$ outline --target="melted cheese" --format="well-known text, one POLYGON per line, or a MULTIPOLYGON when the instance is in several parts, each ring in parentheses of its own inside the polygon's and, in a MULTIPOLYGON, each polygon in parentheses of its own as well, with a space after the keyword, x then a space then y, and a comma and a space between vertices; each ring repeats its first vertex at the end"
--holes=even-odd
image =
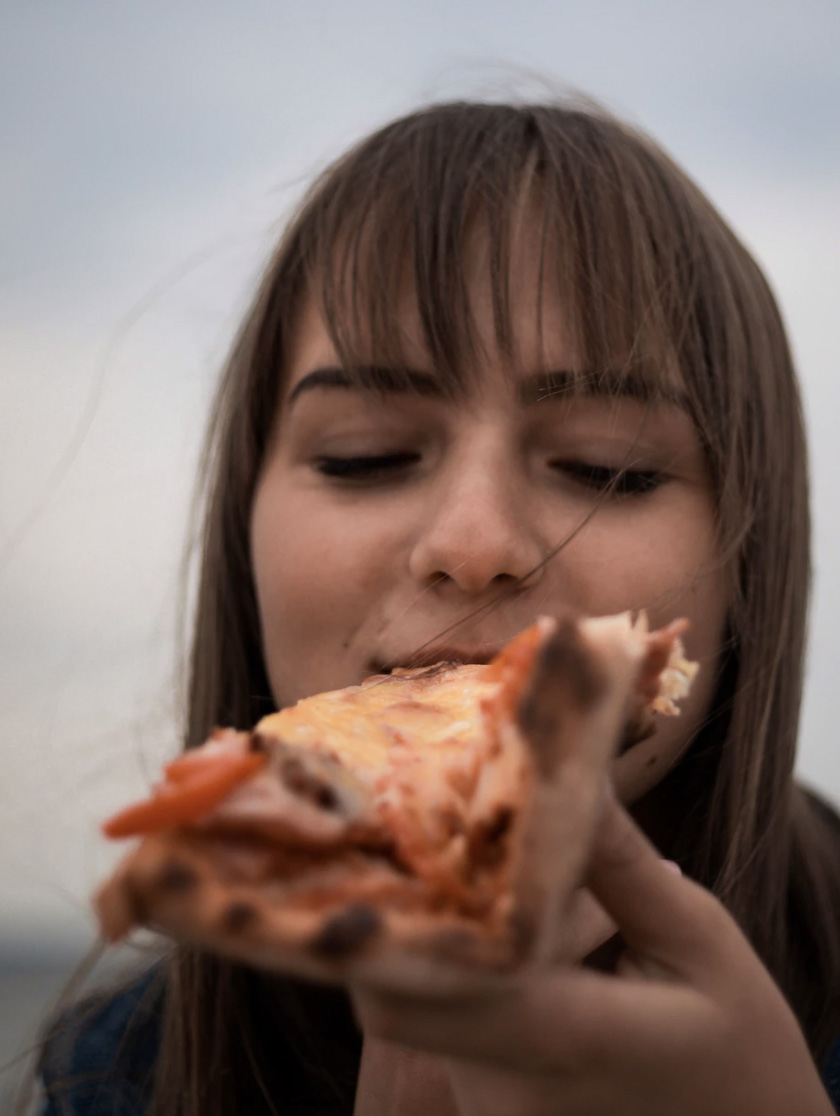
POLYGON ((360 686, 319 694, 262 719, 255 730, 262 736, 277 738, 293 745, 337 757, 360 777, 371 781, 413 759, 423 765, 444 766, 487 740, 480 705, 497 691, 499 683, 489 678, 486 668, 477 664, 454 667, 436 667, 407 678, 399 674, 372 677, 360 686))

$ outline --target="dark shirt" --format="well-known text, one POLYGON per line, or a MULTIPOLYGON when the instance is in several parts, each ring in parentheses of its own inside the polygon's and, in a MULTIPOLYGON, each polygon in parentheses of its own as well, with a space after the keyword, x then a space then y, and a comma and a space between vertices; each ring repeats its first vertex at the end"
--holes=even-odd
POLYGON ((41 1116, 145 1116, 151 1092, 151 1079, 159 1044, 164 994, 164 974, 162 968, 153 968, 114 996, 82 1002, 48 1029, 41 1065, 41 1076, 46 1096, 41 1116))
MULTIPOLYGON (((40 1116, 145 1116, 151 1089, 151 1076, 160 1040, 160 1026, 164 997, 164 975, 162 969, 153 969, 111 998, 81 1004, 59 1023, 48 1038, 42 1065, 42 1076, 46 1097, 40 1116)), ((836 1111, 840 1114, 840 1042, 838 1038, 823 1067, 822 1078, 836 1111)), ((299 1111, 314 1112, 323 1109, 307 1105, 299 1111)))
POLYGON ((840 1113, 840 1038, 835 1043, 823 1067, 821 1076, 836 1112, 840 1113))

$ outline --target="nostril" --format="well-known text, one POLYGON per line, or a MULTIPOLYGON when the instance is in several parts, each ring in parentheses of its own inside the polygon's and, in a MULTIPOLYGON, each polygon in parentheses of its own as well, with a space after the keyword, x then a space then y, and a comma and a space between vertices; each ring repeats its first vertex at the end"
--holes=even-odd
POLYGON ((544 551, 532 530, 512 518, 492 517, 486 522, 480 508, 475 506, 471 509, 447 509, 451 514, 442 513, 421 532, 411 553, 409 567, 411 573, 423 587, 445 590, 454 587, 472 595, 488 591, 514 588, 540 566, 544 551))

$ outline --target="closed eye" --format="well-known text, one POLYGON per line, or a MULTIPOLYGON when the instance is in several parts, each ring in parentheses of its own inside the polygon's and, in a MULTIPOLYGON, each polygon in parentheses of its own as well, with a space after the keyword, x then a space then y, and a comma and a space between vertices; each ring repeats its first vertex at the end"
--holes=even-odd
POLYGON ((319 457, 315 462, 315 469, 325 477, 351 481, 373 481, 398 477, 400 473, 417 464, 421 459, 420 454, 408 452, 399 453, 342 457, 329 456, 319 457))
POLYGON ((663 483, 664 478, 660 471, 617 468, 574 461, 552 462, 553 467, 585 488, 615 496, 640 496, 653 491, 663 483))

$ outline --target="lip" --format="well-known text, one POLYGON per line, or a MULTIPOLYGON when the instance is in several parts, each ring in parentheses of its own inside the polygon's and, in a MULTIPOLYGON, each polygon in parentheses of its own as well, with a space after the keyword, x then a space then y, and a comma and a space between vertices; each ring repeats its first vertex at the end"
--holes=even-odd
POLYGON ((455 663, 459 665, 475 664, 480 665, 488 663, 496 655, 496 650, 488 651, 485 644, 483 648, 436 644, 423 648, 419 652, 408 655, 399 655, 371 661, 370 667, 373 673, 388 674, 394 669, 420 669, 432 666, 442 662, 455 663))

